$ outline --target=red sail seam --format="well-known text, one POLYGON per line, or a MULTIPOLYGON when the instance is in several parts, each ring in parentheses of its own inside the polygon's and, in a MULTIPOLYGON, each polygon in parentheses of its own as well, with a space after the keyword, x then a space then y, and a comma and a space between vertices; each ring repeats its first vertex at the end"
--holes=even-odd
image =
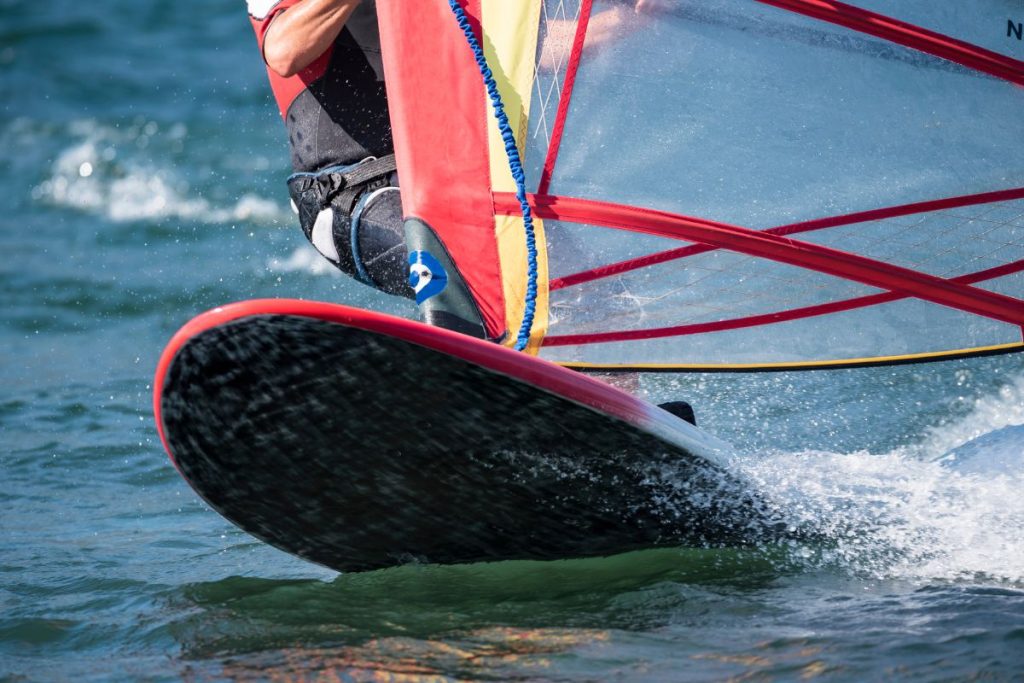
POLYGON ((568 110, 584 45, 592 7, 592 0, 582 0, 573 44, 568 63, 551 136, 537 192, 541 194, 547 194, 558 155, 568 110))
MULTIPOLYGON (((553 335, 545 338, 544 346, 565 346, 641 340, 733 330, 785 322, 858 309, 906 299, 907 295, 889 292, 770 313, 712 322, 643 329, 567 335, 553 335)), ((949 281, 961 284, 973 284, 1024 271, 1024 260, 953 278, 949 281)))
MULTIPOLYGON (((771 234, 786 235, 916 214, 997 202, 1024 199, 1024 187, 1006 190, 933 200, 817 219, 775 227, 764 231, 771 234)), ((704 245, 689 245, 602 266, 550 280, 549 290, 553 291, 646 267, 711 251, 715 248, 704 245)), ((499 213, 505 211, 503 206, 498 208, 499 213)))
MULTIPOLYGON (((800 267, 887 290, 900 292, 929 301, 1008 323, 1024 326, 1024 302, 1018 299, 956 283, 934 276, 835 249, 731 225, 654 210, 583 199, 552 196, 533 196, 532 203, 538 216, 580 223, 588 223, 705 244, 800 267)), ((495 196, 496 209, 501 197, 495 196)))
POLYGON ((961 40, 883 15, 833 0, 755 0, 758 2, 864 33, 954 62, 974 70, 1020 85, 1024 85, 1024 62, 961 40))

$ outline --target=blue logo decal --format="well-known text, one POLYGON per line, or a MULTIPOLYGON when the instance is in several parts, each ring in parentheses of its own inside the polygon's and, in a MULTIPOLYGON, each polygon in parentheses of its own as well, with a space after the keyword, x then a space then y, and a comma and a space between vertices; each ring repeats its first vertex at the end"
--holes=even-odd
POLYGON ((426 251, 412 251, 409 256, 409 283, 413 288, 416 294, 416 303, 420 304, 443 291, 447 285, 448 278, 445 270, 439 261, 426 251))

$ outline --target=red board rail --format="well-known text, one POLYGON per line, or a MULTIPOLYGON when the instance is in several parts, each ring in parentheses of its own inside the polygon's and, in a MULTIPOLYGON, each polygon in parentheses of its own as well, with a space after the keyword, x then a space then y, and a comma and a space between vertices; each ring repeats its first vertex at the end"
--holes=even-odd
POLYGON ((536 357, 514 351, 503 346, 411 320, 331 303, 289 299, 258 299, 227 304, 198 315, 181 328, 171 339, 159 359, 154 378, 153 407, 156 424, 162 443, 176 466, 165 432, 162 410, 162 396, 169 371, 178 353, 189 340, 207 331, 247 317, 277 315, 304 317, 360 329, 403 340, 459 358, 599 410, 682 446, 707 459, 714 460, 716 450, 726 445, 702 433, 704 447, 695 436, 696 432, 678 418, 604 382, 583 375, 536 357))

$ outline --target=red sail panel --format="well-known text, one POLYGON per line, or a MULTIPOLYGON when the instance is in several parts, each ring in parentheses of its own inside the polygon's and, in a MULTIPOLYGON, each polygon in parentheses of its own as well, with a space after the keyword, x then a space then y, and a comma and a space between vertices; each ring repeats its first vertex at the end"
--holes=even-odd
MULTIPOLYGON (((489 337, 500 337, 505 331, 505 308, 501 284, 499 258, 494 233, 494 216, 489 168, 485 93, 475 62, 447 2, 415 3, 385 2, 377 4, 388 96, 405 217, 417 217, 433 228, 457 265, 482 315, 489 337)), ((469 0, 463 3, 470 17, 479 16, 479 0, 469 0)))

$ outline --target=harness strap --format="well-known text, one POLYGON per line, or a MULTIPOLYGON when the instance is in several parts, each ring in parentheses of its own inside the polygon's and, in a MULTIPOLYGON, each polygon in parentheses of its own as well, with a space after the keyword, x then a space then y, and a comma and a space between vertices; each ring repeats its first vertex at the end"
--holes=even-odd
POLYGON ((367 160, 358 164, 351 170, 337 174, 328 174, 332 186, 324 197, 324 205, 331 204, 346 215, 351 216, 359 196, 363 194, 389 185, 389 176, 396 170, 395 155, 391 154, 384 157, 367 160))
POLYGON ((352 166, 336 169, 329 169, 321 173, 297 174, 292 177, 291 181, 299 192, 314 189, 321 208, 331 206, 346 216, 351 216, 358 198, 362 193, 390 185, 390 176, 396 169, 395 154, 390 154, 377 158, 369 158, 352 166))

